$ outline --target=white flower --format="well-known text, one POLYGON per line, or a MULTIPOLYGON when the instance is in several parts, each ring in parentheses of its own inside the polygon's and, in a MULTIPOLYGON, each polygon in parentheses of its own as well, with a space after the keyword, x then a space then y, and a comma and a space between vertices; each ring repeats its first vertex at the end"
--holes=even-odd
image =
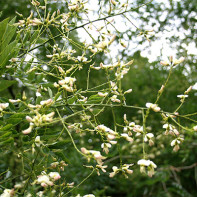
POLYGON ((9 103, 0 103, 0 111, 4 111, 2 110, 6 108, 9 106, 9 103))
POLYGON ((18 99, 16 100, 12 99, 9 99, 9 102, 14 103, 20 102, 22 100, 18 99))
POLYGON ((192 128, 194 129, 192 130, 197 131, 197 125, 192 128))
POLYGON ((35 141, 36 147, 37 145, 39 148, 42 143, 40 139, 40 136, 36 136, 35 141))
POLYGON ((91 154, 100 166, 101 165, 103 164, 102 160, 107 158, 103 156, 102 156, 100 152, 101 151, 89 150, 85 149, 87 148, 82 147, 81 150, 82 153, 87 154, 91 154))
POLYGON ((110 149, 112 145, 109 143, 102 143, 101 146, 102 149, 103 147, 103 151, 107 154, 109 153, 109 147, 110 149))
POLYGON ((87 61, 87 58, 82 56, 79 56, 77 57, 78 61, 85 62, 87 61))
POLYGON ((49 177, 53 179, 55 181, 61 178, 60 174, 57 172, 50 172, 49 175, 49 177))
POLYGON ((114 95, 110 98, 112 102, 116 102, 120 103, 121 102, 118 98, 117 100, 117 95, 114 95))
POLYGON ((113 166, 112 168, 113 172, 110 173, 109 176, 110 177, 112 178, 113 177, 119 172, 119 168, 118 170, 117 166, 113 166))
POLYGON ((0 197, 12 197, 14 194, 14 190, 12 189, 4 189, 3 193, 0 195, 0 197))
POLYGON ((52 104, 53 100, 52 99, 48 99, 48 100, 41 101, 40 104, 43 105, 47 105, 47 106, 51 104, 52 104))
POLYGON ((105 173, 106 172, 105 168, 109 167, 106 165, 104 166, 100 165, 96 165, 96 170, 99 177, 100 175, 99 169, 100 169, 105 173))
POLYGON ((133 92, 132 91, 132 89, 128 89, 128 90, 123 93, 125 94, 133 92))
POLYGON ((154 168, 157 168, 156 164, 153 162, 149 160, 142 159, 138 161, 137 164, 140 165, 140 171, 143 173, 147 172, 146 171, 147 168, 148 177, 149 175, 151 178, 154 173, 154 168))
POLYGON ((154 143, 151 138, 155 137, 153 136, 155 135, 151 133, 147 133, 144 138, 144 141, 147 142, 148 141, 150 146, 152 146, 154 143))
POLYGON ((109 94, 107 92, 103 93, 102 92, 98 92, 98 95, 102 97, 105 97, 109 94))
POLYGON ((32 123, 31 122, 29 128, 27 128, 27 129, 22 131, 22 133, 26 135, 27 134, 31 133, 33 128, 34 127, 32 123))
POLYGON ((146 103, 146 107, 151 109, 156 112, 160 111, 160 106, 159 108, 157 104, 150 103, 146 103))
POLYGON ((133 138, 129 137, 128 134, 124 133, 120 135, 128 141, 131 142, 133 142, 133 138))
POLYGON ((48 175, 39 175, 37 181, 38 184, 41 184, 42 187, 52 186, 53 184, 52 180, 51 182, 48 175))
POLYGON ((173 151, 177 152, 180 148, 179 144, 184 141, 184 140, 185 139, 180 137, 175 139, 171 142, 171 146, 174 146, 173 151))
POLYGON ((188 95, 178 95, 176 96, 182 99, 184 99, 188 97, 188 95))
POLYGON ((185 59, 184 57, 181 57, 177 60, 176 58, 173 63, 175 65, 182 63, 185 59))
POLYGON ((84 196, 82 197, 94 197, 96 196, 92 194, 88 194, 84 196))

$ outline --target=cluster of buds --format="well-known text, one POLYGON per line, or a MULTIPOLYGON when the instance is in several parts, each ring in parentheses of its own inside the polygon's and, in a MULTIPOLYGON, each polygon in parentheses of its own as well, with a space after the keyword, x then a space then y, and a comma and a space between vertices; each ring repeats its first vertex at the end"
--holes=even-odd
POLYGON ((133 172, 133 170, 130 170, 129 167, 134 165, 132 164, 126 164, 122 165, 119 169, 117 166, 113 166, 112 168, 113 172, 110 173, 109 176, 110 177, 112 178, 113 177, 120 172, 122 172, 125 177, 128 178, 127 174, 132 174, 133 172))
POLYGON ((160 64, 164 66, 174 66, 183 62, 185 59, 184 57, 180 57, 179 59, 174 59, 171 55, 169 58, 169 61, 161 61, 160 64))
POLYGON ((174 135, 178 136, 179 134, 178 130, 175 128, 176 127, 172 125, 167 123, 168 124, 164 124, 163 127, 165 130, 166 128, 165 135, 171 134, 169 135, 176 136, 174 135))
POLYGON ((98 95, 101 97, 106 97, 108 94, 108 92, 103 92, 105 93, 101 92, 98 92, 98 95))
POLYGON ((47 172, 42 172, 41 175, 39 175, 37 180, 33 182, 39 184, 43 187, 53 186, 55 181, 59 180, 61 177, 59 173, 57 172, 51 172, 48 174, 45 173, 47 172))
POLYGON ((171 142, 171 146, 175 147, 173 149, 174 152, 177 152, 180 148, 179 144, 184 141, 184 138, 183 137, 179 137, 175 139, 171 142))
POLYGON ((79 11, 84 9, 84 5, 86 2, 81 1, 83 0, 72 0, 70 4, 68 4, 68 9, 73 12, 79 12, 79 11))
POLYGON ((103 156, 102 156, 100 152, 101 151, 89 150, 85 149, 87 148, 82 147, 81 150, 82 153, 86 155, 91 155, 96 161, 99 165, 102 165, 103 164, 102 160, 107 158, 103 156))
POLYGON ((102 135, 105 135, 107 139, 107 141, 111 144, 116 144, 117 142, 118 141, 113 141, 118 135, 118 133, 103 125, 99 125, 94 129, 102 135))
POLYGON ((68 77, 66 77, 62 80, 58 81, 58 85, 55 81, 54 85, 55 87, 59 87, 59 85, 64 89, 69 92, 73 92, 74 90, 73 85, 74 87, 74 83, 76 80, 76 78, 68 77))
POLYGON ((71 15, 70 13, 65 14, 67 13, 64 13, 61 15, 62 19, 60 19, 61 27, 62 31, 63 30, 69 31, 68 26, 68 24, 69 26, 68 21, 71 15))
POLYGON ((136 122, 129 122, 127 119, 126 114, 124 114, 124 121, 126 125, 123 130, 123 131, 128 133, 129 136, 133 135, 132 134, 131 130, 132 132, 133 130, 136 134, 136 136, 138 136, 142 134, 143 132, 143 126, 141 126, 134 123, 136 122))
POLYGON ((126 63, 127 64, 121 63, 120 65, 117 69, 116 74, 115 72, 115 76, 117 77, 117 81, 118 80, 122 79, 125 74, 127 74, 130 68, 129 66, 132 64, 133 64, 133 60, 130 61, 126 63))
POLYGON ((33 12, 31 12, 29 17, 25 20, 19 20, 18 23, 15 24, 20 27, 27 26, 38 26, 43 24, 43 23, 40 19, 36 18, 33 18, 32 20, 33 14, 33 12))
POLYGON ((147 133, 144 138, 144 142, 149 142, 149 146, 153 146, 154 145, 154 141, 151 139, 155 136, 154 135, 153 133, 147 133))
POLYGON ((137 164, 140 165, 140 172, 143 173, 147 173, 148 175, 148 176, 152 177, 154 174, 154 169, 157 167, 155 163, 149 160, 142 159, 138 161, 137 164))
POLYGON ((73 129, 76 133, 79 133, 82 129, 83 125, 80 123, 75 123, 68 126, 69 129, 73 129))
POLYGON ((95 49, 92 49, 91 47, 89 48, 92 52, 96 53, 94 52, 100 51, 104 51, 105 53, 105 49, 106 49, 112 44, 116 37, 116 35, 113 35, 110 39, 109 41, 105 41, 99 42, 99 43, 94 45, 95 49))
POLYGON ((47 58, 51 58, 53 60, 59 59, 66 58, 69 60, 77 61, 78 63, 78 59, 77 58, 72 56, 73 53, 76 53, 76 51, 71 49, 64 50, 59 53, 56 53, 56 50, 59 50, 60 52, 60 48, 57 48, 55 47, 56 45, 53 47, 53 54, 49 55, 46 55, 47 58))
POLYGON ((51 163, 51 168, 53 168, 54 169, 58 167, 59 169, 60 167, 60 170, 64 171, 64 167, 69 165, 65 163, 65 161, 56 162, 58 161, 51 163))
POLYGON ((132 143, 133 142, 133 138, 128 135, 129 134, 124 133, 120 135, 122 136, 121 137, 127 140, 127 141, 132 143))
POLYGON ((53 119, 54 114, 55 116, 55 112, 50 112, 52 113, 46 114, 40 115, 42 114, 37 113, 37 115, 32 118, 30 116, 26 116, 26 120, 29 122, 30 122, 29 128, 26 128, 28 129, 22 131, 23 134, 28 134, 32 132, 32 130, 35 126, 39 126, 43 124, 44 123, 51 122, 53 119))
POLYGON ((160 110, 160 106, 159 108, 157 104, 150 103, 146 103, 146 107, 153 110, 155 112, 159 112, 160 110))
POLYGON ((53 102, 53 100, 51 99, 47 99, 49 100, 44 100, 39 103, 43 106, 50 106, 53 102))

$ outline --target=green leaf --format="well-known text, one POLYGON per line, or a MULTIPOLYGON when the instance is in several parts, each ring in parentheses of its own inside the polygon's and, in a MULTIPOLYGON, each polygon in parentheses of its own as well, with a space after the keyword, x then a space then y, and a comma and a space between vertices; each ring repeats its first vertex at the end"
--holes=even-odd
POLYGON ((55 101, 59 98, 62 93, 62 92, 63 91, 59 92, 55 95, 54 101, 55 101))
POLYGON ((51 99, 53 98, 53 94, 52 90, 48 87, 48 92, 51 99))
POLYGON ((5 141, 5 139, 6 139, 12 135, 12 132, 8 132, 4 133, 4 134, 0 136, 0 141, 5 141))
POLYGON ((94 103, 100 103, 103 99, 104 98, 97 95, 99 94, 95 95, 91 95, 88 100, 87 103, 91 104, 94 103))
MULTIPOLYGON (((9 18, 8 18, 4 19, 4 20, 0 22, 0 46, 1 46, 2 40, 2 38, 5 32, 7 24, 8 24, 9 18)), ((0 52, 1 50, 1 49, 0 47, 0 52)))
POLYGON ((16 17, 14 18, 9 22, 7 26, 4 34, 2 38, 2 47, 6 46, 10 42, 14 35, 16 31, 17 26, 13 25, 15 22, 16 17))
POLYGON ((0 142, 0 148, 3 148, 1 147, 9 145, 13 144, 14 140, 13 138, 8 138, 8 139, 2 142, 0 142))
POLYGON ((5 80, 1 80, 0 83, 0 91, 2 91, 6 89, 16 83, 18 81, 12 80, 13 81, 5 80))

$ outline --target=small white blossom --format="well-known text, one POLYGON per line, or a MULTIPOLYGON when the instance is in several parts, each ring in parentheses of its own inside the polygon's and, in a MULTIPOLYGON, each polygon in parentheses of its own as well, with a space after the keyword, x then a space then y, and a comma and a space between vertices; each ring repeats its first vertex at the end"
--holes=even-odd
POLYGON ((197 125, 192 128, 194 129, 192 130, 197 131, 197 125))
POLYGON ((49 176, 47 175, 39 175, 37 181, 36 181, 39 185, 40 183, 42 187, 45 187, 52 186, 53 184, 52 180, 51 182, 49 176))
POLYGON ((0 113, 2 111, 9 106, 9 103, 0 103, 0 113))
POLYGON ((156 112, 160 111, 160 106, 159 108, 157 104, 150 103, 146 103, 146 107, 151 109, 156 112))
POLYGON ((55 181, 61 178, 60 174, 57 172, 50 172, 49 175, 50 178, 53 178, 51 179, 55 181))
POLYGON ((148 177, 149 175, 151 178, 154 173, 154 169, 157 168, 156 164, 153 162, 149 160, 142 159, 138 161, 137 164, 140 165, 140 170, 143 174, 144 173, 146 172, 146 168, 147 170, 148 177))

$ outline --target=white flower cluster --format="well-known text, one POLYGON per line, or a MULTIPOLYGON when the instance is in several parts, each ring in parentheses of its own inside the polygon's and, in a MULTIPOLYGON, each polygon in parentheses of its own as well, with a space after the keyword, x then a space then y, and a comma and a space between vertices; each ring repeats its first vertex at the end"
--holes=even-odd
POLYGON ((0 195, 0 197, 13 197, 14 195, 14 189, 4 189, 3 193, 0 195))
POLYGON ((154 145, 154 141, 151 139, 155 136, 154 135, 153 133, 147 133, 144 138, 144 142, 149 142, 149 146, 153 146, 154 145))
POLYGON ((112 169, 114 171, 109 174, 109 177, 114 177, 117 173, 122 172, 126 178, 128 178, 127 174, 132 174, 133 172, 133 170, 130 170, 129 167, 134 165, 132 164, 126 164, 122 165, 119 169, 117 166, 113 166, 112 169))
POLYGON ((22 131, 23 134, 28 134, 32 132, 32 130, 35 126, 39 126, 44 123, 51 122, 53 119, 54 114, 55 116, 55 112, 50 112, 52 113, 46 114, 40 115, 42 114, 37 113, 37 115, 32 118, 30 116, 26 116, 26 120, 29 122, 30 122, 29 128, 26 128, 28 129, 22 131))
POLYGON ((155 163, 150 160, 149 160, 142 159, 138 161, 137 164, 140 165, 140 170, 142 173, 146 173, 147 171, 148 176, 152 177, 154 174, 154 169, 157 167, 155 163))
POLYGON ((9 105, 9 103, 0 103, 0 112, 7 108, 9 105))
POLYGON ((179 133, 177 129, 176 130, 175 126, 172 125, 168 123, 166 124, 164 124, 163 127, 165 130, 166 128, 165 135, 169 135, 168 134, 175 136, 176 134, 176 136, 180 134, 179 133))
POLYGON ((160 64, 164 66, 170 66, 170 65, 174 66, 183 62, 185 59, 184 57, 180 57, 179 59, 174 59, 171 55, 169 58, 169 61, 161 61, 160 64))
POLYGON ((65 163, 65 161, 56 162, 58 161, 51 163, 51 168, 55 169, 57 167, 61 168, 59 169, 63 171, 64 171, 64 167, 69 165, 65 163))
POLYGON ((93 157, 99 165, 102 165, 103 164, 102 160, 105 159, 107 158, 103 156, 102 156, 100 152, 101 151, 89 150, 85 149, 87 148, 82 147, 81 150, 81 152, 85 154, 85 155, 89 155, 93 156, 93 157))
POLYGON ((118 136, 118 133, 103 125, 98 125, 95 129, 96 131, 101 133, 101 134, 106 136, 107 140, 110 144, 115 144, 118 142, 113 140, 118 136))
POLYGON ((44 187, 53 186, 55 181, 59 180, 61 177, 59 173, 57 172, 51 172, 48 174, 47 174, 44 172, 42 172, 41 175, 38 176, 38 178, 34 183, 40 184, 43 188, 44 187))
POLYGON ((83 10, 84 6, 84 3, 87 3, 82 1, 83 0, 72 0, 71 3, 68 4, 68 9, 73 12, 78 12, 79 10, 83 10))
POLYGON ((123 130, 123 131, 128 133, 129 136, 133 135, 132 134, 131 130, 132 132, 133 130, 136 134, 136 136, 138 136, 142 134, 143 132, 143 126, 141 126, 134 123, 136 122, 129 122, 127 119, 126 114, 124 114, 124 121, 126 125, 123 130))
POLYGON ((175 139, 171 142, 171 146, 174 146, 173 151, 176 152, 180 149, 180 148, 179 144, 184 141, 184 138, 183 137, 179 137, 175 139))
POLYGON ((59 85, 64 89, 69 92, 73 92, 74 91, 73 87, 74 83, 76 80, 76 78, 68 77, 66 77, 62 80, 58 81, 58 85, 55 81, 54 85, 55 87, 59 87, 59 85))
POLYGON ((160 110, 160 106, 159 108, 157 104, 150 103, 146 103, 146 107, 151 109, 156 112, 159 112, 160 110))

